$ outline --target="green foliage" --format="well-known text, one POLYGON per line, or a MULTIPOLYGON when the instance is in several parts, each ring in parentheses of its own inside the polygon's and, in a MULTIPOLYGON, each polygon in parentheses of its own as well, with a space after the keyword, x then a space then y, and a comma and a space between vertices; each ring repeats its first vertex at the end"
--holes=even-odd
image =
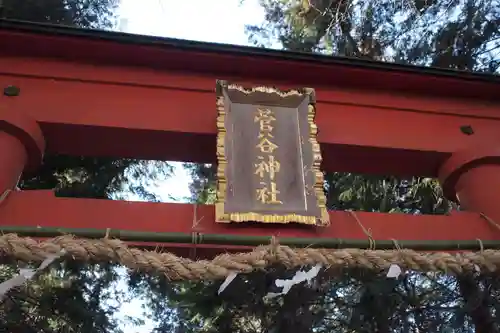
POLYGON ((325 188, 327 196, 327 204, 330 209, 341 210, 347 209, 378 212, 417 214, 443 214, 447 213, 452 205, 447 199, 443 197, 441 188, 437 180, 428 178, 415 177, 408 179, 400 179, 393 177, 386 177, 362 175, 347 173, 327 173, 325 176, 325 188))
POLYGON ((83 157, 51 154, 45 157, 43 165, 38 169, 36 175, 22 179, 19 185, 23 190, 38 189, 55 189, 57 195, 65 197, 80 197, 104 199, 123 199, 127 195, 134 194, 147 201, 159 201, 155 194, 148 191, 147 187, 157 180, 164 179, 171 174, 172 168, 169 164, 162 162, 131 159, 99 158, 83 157))
POLYGON ((216 165, 206 164, 202 164, 184 163, 184 167, 188 172, 192 179, 192 181, 190 185, 190 189, 192 196, 194 202, 205 204, 211 204, 215 203, 216 195, 215 185, 216 179, 216 165))
POLYGON ((304 7, 304 1, 289 0, 278 1, 272 0, 259 0, 266 12, 266 22, 261 26, 248 26, 247 30, 252 41, 257 45, 269 45, 278 41, 285 49, 301 51, 312 51, 330 54, 373 59, 386 61, 492 73, 497 72, 500 65, 498 57, 499 43, 499 12, 500 4, 499 0, 404 0, 400 1, 386 0, 362 0, 358 1, 320 0, 306 1, 309 5, 304 7))
MULTIPOLYGON (((464 276, 459 279, 443 274, 423 274, 411 272, 397 279, 385 278, 385 272, 375 273, 371 271, 349 269, 333 272, 322 271, 310 286, 305 283, 293 287, 286 295, 272 299, 265 297, 269 291, 277 291, 274 285, 275 279, 290 278, 293 273, 278 266, 266 272, 258 272, 237 276, 221 294, 216 295, 221 281, 211 281, 195 283, 168 283, 163 277, 134 274, 134 290, 140 295, 146 294, 148 305, 159 320, 156 332, 257 333, 262 332, 350 332, 368 333, 375 332, 431 332, 440 333, 448 331, 460 333, 470 332, 475 328, 469 313, 473 310, 495 308, 499 285, 496 277, 480 276, 464 276), (462 297, 464 281, 475 287, 473 297, 462 297)), ((483 331, 494 332, 499 319, 489 316, 490 321, 484 321, 483 331)))
MULTIPOLYGON (((0 315, 0 330, 7 332, 121 332, 116 329, 117 321, 112 315, 116 310, 118 304, 108 304, 109 300, 128 301, 130 298, 114 286, 117 279, 117 273, 113 266, 105 264, 87 265, 75 261, 55 266, 44 274, 38 276, 36 280, 12 291, 2 301, 0 315)), ((3 274, 2 280, 9 278, 17 274, 10 266, 1 266, 0 270, 3 274)))
POLYGON ((9 19, 14 19, 34 22, 49 23, 88 28, 109 28, 113 25, 114 11, 118 5, 119 0, 3 0, 0 4, 3 4, 2 16, 9 19))

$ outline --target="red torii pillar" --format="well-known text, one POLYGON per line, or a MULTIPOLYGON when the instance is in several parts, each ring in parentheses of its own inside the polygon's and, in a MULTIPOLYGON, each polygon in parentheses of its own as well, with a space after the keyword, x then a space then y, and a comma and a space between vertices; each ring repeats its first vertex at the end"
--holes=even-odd
POLYGON ((445 196, 451 200, 455 200, 459 202, 464 209, 481 213, 496 222, 500 222, 500 202, 499 198, 500 184, 500 143, 493 139, 491 141, 483 142, 479 142, 456 152, 440 167, 439 174, 439 178, 442 185, 445 196))
POLYGON ((45 146, 45 141, 41 130, 38 123, 25 114, 20 110, 14 110, 0 105, 0 194, 4 199, 4 193, 15 188, 23 172, 35 172, 41 163, 45 146))

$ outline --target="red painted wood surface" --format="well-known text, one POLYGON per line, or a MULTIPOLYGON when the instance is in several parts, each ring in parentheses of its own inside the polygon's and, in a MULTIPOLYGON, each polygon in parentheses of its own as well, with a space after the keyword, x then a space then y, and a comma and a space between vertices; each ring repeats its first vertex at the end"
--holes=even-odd
MULTIPOLYGON (((0 210, 0 219, 3 225, 16 226, 36 226, 73 228, 118 229, 149 232, 169 232, 190 233, 194 231, 207 234, 220 234, 266 236, 273 235, 281 237, 368 239, 350 212, 338 211, 330 211, 331 226, 323 228, 313 228, 295 225, 235 224, 215 223, 214 207, 210 205, 194 205, 188 204, 131 202, 90 199, 56 198, 51 191, 14 191, 9 196, 0 210), (193 229, 195 209, 198 222, 193 229)), ((471 230, 474 230, 473 239, 490 240, 498 239, 500 231, 494 228, 476 213, 458 212, 448 216, 438 215, 416 215, 355 212, 356 215, 365 228, 371 230, 374 239, 387 240, 461 240, 472 239, 471 230)))
MULTIPOLYGON (((0 62, 0 86, 12 84, 21 87, 21 96, 1 101, 6 107, 26 112, 39 122, 48 143, 48 152, 95 156, 99 155, 199 162, 215 162, 216 112, 214 94, 215 81, 218 76, 185 74, 129 67, 96 66, 58 61, 5 57, 0 62)), ((319 140, 322 146, 325 170, 400 175, 421 175, 436 176, 438 168, 454 151, 475 142, 500 140, 500 123, 499 102, 402 94, 388 91, 383 92, 316 86, 318 103, 316 120, 319 128, 319 140), (470 136, 463 134, 459 128, 465 124, 473 127, 475 134, 470 136)))
MULTIPOLYGON (((486 145, 493 147, 500 146, 500 108, 499 81, 470 74, 427 74, 401 66, 377 65, 359 61, 330 61, 332 59, 304 56, 287 59, 283 54, 259 55, 227 49, 223 53, 197 47, 178 47, 174 42, 149 38, 147 43, 116 42, 120 34, 105 33, 101 36, 70 36, 71 28, 60 28, 60 32, 32 32, 26 27, 0 29, 0 87, 14 85, 21 88, 20 97, 1 97, 1 109, 31 117, 42 129, 48 152, 92 156, 106 156, 201 162, 215 162, 216 109, 214 88, 216 79, 232 80, 244 84, 272 84, 284 88, 310 86, 316 88, 319 138, 323 152, 323 170, 379 174, 437 176, 444 163, 458 151, 486 145), (460 126, 471 126, 475 134, 469 136, 461 132, 460 126)), ((36 226, 78 228, 106 228, 161 232, 192 232, 194 206, 186 204, 161 204, 82 199, 55 198, 51 191, 12 192, 0 207, 0 225, 36 226)), ((495 188, 488 191, 488 197, 471 184, 500 184, 500 168, 478 167, 478 161, 472 161, 473 166, 453 165, 447 174, 453 174, 449 197, 460 191, 467 198, 468 208, 477 213, 458 213, 448 216, 418 216, 358 212, 357 216, 375 239, 422 240, 499 239, 500 233, 477 214, 486 206, 490 216, 500 220, 500 207, 496 202, 495 188), (460 174, 475 169, 469 178, 460 174), (488 205, 478 205, 486 199, 488 205)), ((367 238, 349 212, 331 212, 332 225, 326 229, 307 229, 295 226, 233 225, 215 224, 213 206, 198 206, 197 218, 203 217, 196 230, 203 233, 261 235, 288 237, 367 238)), ((228 247, 198 245, 207 256, 228 247)), ((480 158, 482 164, 498 160, 498 156, 489 152, 480 158)), ((176 251, 188 251, 189 245, 178 245, 176 251)), ((15 141, 3 140, 6 147, 15 141)), ((22 133, 9 133, 19 139, 22 133)))
POLYGON ((0 53, 17 57, 31 57, 65 59, 74 62, 112 66, 143 67, 158 70, 171 70, 194 73, 198 75, 209 74, 227 77, 243 77, 273 84, 288 83, 301 86, 338 86, 426 94, 456 98, 458 96, 474 98, 498 99, 498 80, 489 75, 383 63, 366 60, 267 50, 256 48, 196 42, 109 32, 97 31, 18 22, 4 22, 0 23, 0 39, 2 43, 0 53))

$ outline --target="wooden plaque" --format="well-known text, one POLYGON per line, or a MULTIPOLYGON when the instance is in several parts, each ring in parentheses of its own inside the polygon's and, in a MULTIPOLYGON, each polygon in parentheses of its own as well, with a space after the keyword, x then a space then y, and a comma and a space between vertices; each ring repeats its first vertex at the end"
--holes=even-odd
POLYGON ((217 81, 217 156, 218 161, 217 182, 216 219, 219 222, 239 222, 250 221, 272 223, 286 223, 293 222, 314 225, 329 225, 329 220, 323 186, 324 179, 320 167, 322 158, 319 145, 316 139, 317 128, 314 122, 315 112, 315 97, 313 89, 305 88, 299 90, 283 91, 268 87, 256 87, 248 89, 223 81, 217 81))

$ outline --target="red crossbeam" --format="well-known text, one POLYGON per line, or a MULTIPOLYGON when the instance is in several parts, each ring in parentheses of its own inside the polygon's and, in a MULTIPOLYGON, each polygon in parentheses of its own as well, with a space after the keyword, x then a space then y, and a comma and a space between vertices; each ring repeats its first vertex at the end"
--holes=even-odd
MULTIPOLYGON (((88 199, 56 198, 51 191, 20 191, 11 193, 2 205, 0 212, 0 226, 36 226, 69 228, 116 229, 146 232, 185 233, 189 234, 195 231, 206 234, 215 234, 257 236, 275 236, 283 238, 293 237, 302 238, 325 238, 366 239, 364 232, 350 213, 341 211, 330 212, 331 226, 324 228, 312 228, 284 225, 267 226, 262 224, 223 224, 214 222, 214 207, 209 205, 200 205, 165 203, 149 203, 88 199)), ((371 230, 374 240, 453 240, 480 239, 484 241, 498 239, 500 232, 475 213, 459 212, 449 216, 392 214, 356 212, 356 215, 366 229, 371 230)), ((225 246, 205 244, 197 247, 206 253, 202 256, 210 256, 221 251, 241 249, 241 246, 225 246)), ((181 244, 163 244, 170 250, 184 256, 191 245, 181 244)))
MULTIPOLYGON (((50 152, 96 156, 100 155, 197 162, 215 162, 216 113, 214 91, 216 76, 176 73, 129 67, 98 66, 37 59, 4 57, 0 62, 0 86, 15 85, 21 87, 21 96, 2 100, 2 106, 28 113, 39 122, 46 138, 50 152)), ((399 94, 392 92, 343 89, 339 87, 316 86, 318 104, 316 120, 319 128, 319 140, 322 146, 325 170, 400 175, 421 175, 436 176, 438 167, 453 152, 474 142, 485 142, 500 138, 498 104, 478 100, 438 98, 399 94), (472 126, 475 134, 470 137, 461 132, 460 126, 472 126)))

